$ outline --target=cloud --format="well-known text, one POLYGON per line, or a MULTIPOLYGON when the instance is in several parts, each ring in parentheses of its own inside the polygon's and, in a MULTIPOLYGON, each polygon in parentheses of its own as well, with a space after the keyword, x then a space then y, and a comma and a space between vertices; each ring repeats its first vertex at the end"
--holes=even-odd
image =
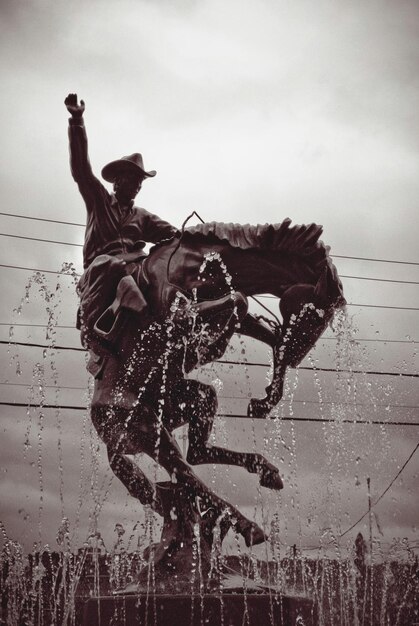
MULTIPOLYGON (((38 3, 19 1, 2 3, 1 43, 3 146, 0 169, 4 212, 83 223, 85 209, 69 173, 64 96, 72 90, 85 99, 91 158, 95 171, 112 158, 140 149, 159 177, 145 185, 139 202, 179 226, 192 208, 211 221, 278 222, 288 215, 297 223, 316 221, 325 225, 325 239, 337 254, 416 260, 418 84, 415 71, 419 46, 416 34, 417 3, 380 1, 350 3, 270 1, 138 2, 38 3)), ((365 495, 354 479, 372 473, 376 492, 384 488, 411 450, 410 430, 370 426, 354 427, 339 425, 311 426, 231 419, 218 422, 218 443, 237 449, 262 451, 285 472, 286 488, 281 496, 258 490, 257 478, 238 468, 200 468, 196 471, 250 515, 260 514, 262 502, 283 516, 282 534, 292 542, 298 537, 299 518, 312 520, 303 527, 305 536, 317 538, 322 524, 351 522, 363 509, 365 495), (280 435, 292 452, 285 450, 280 435)), ((34 447, 29 460, 23 460, 23 444, 28 424, 24 409, 2 411, 2 468, 7 470, 2 508, 12 532, 28 541, 38 530, 22 520, 20 498, 34 521, 38 518, 39 494, 36 451, 37 417, 33 417, 31 432, 34 447)), ((83 499, 80 538, 86 530, 95 497, 106 498, 90 480, 90 468, 98 467, 98 485, 110 480, 103 446, 83 430, 83 416, 65 411, 61 417, 66 509, 83 499)), ((407 409, 386 410, 373 404, 417 404, 417 396, 408 379, 361 378, 351 389, 352 398, 368 406, 353 408, 362 418, 406 415, 407 409)), ((0 258, 1 263, 57 270, 65 260, 81 267, 80 248, 5 239, 0 258)), ((58 458, 58 421, 48 412, 42 435, 42 465, 46 480, 44 528, 46 538, 52 538, 60 521, 58 458)), ((356 315, 361 337, 400 340, 416 328, 416 312, 364 308, 356 315)), ((295 404, 294 415, 330 415, 337 391, 336 375, 300 372, 298 380, 289 376, 289 391, 296 387, 296 399, 325 400, 324 406, 295 404)), ((415 371, 414 345, 371 346, 371 350, 358 352, 350 366, 398 372, 415 371)), ((344 280, 350 301, 416 307, 411 287, 344 280)), ((225 395, 245 397, 264 393, 266 369, 232 370, 220 368, 208 376, 223 379, 225 395)), ((384 527, 395 534, 413 529, 414 508, 409 494, 397 482, 387 511, 379 511, 384 527)), ((17 220, 2 221, 4 232, 81 243, 84 229, 17 220)), ((110 526, 122 516, 130 524, 141 514, 115 479, 99 521, 110 526)), ((345 274, 417 280, 408 267, 339 260, 339 269, 345 274)), ((54 357, 60 385, 85 386, 84 355, 64 351, 54 357)), ((14 270, 5 281, 0 320, 7 323, 24 293, 28 275, 14 270)), ((2 355, 9 381, 28 382, 43 352, 33 348, 19 348, 24 373, 14 378, 6 345, 2 355)), ((34 287, 17 323, 46 323, 45 303, 34 287)), ((74 324, 76 304, 72 286, 59 292, 61 324, 74 324)), ((14 335, 23 341, 44 342, 41 329, 16 327, 14 335)), ((335 359, 324 347, 312 357, 333 368, 335 359)), ((78 345, 77 331, 61 330, 62 344, 78 345)), ((83 403, 80 391, 63 391, 62 402, 83 403)), ((247 400, 223 400, 228 408, 244 410, 247 400)), ((7 398, 27 398, 25 389, 10 387, 7 398)), ((54 292, 57 279, 47 275, 47 283, 54 292)), ((52 371, 48 361, 46 380, 51 383, 52 371)), ((254 349, 255 360, 263 353, 254 349)))

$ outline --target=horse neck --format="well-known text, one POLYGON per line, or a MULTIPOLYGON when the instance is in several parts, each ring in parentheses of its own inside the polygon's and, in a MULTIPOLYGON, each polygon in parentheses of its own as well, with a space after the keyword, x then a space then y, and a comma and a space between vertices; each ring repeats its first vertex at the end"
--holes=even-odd
MULTIPOLYGON (((171 254, 175 248, 162 249, 162 254, 166 253, 166 260, 170 258, 168 265, 168 273, 172 286, 191 294, 195 288, 198 293, 198 300, 211 299, 229 292, 230 286, 246 295, 253 295, 259 293, 269 293, 280 296, 281 290, 281 282, 278 278, 278 262, 276 262, 274 251, 265 251, 261 249, 242 249, 223 242, 208 243, 197 240, 192 240, 171 254)), ((159 278, 165 280, 167 278, 162 273, 159 278)))
POLYGON ((244 250, 227 245, 222 252, 221 257, 227 268, 228 272, 232 279, 232 285, 235 290, 239 291, 248 296, 265 293, 269 293, 273 295, 280 296, 282 292, 282 286, 280 278, 278 275, 278 264, 272 260, 273 254, 259 249, 252 249, 244 250))

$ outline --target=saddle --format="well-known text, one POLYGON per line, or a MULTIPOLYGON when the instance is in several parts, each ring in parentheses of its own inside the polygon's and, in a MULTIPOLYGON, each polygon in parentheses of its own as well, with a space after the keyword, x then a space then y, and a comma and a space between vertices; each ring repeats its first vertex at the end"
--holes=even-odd
MULTIPOLYGON (((144 255, 137 252, 115 256, 105 255, 98 256, 86 271, 79 284, 79 290, 81 301, 78 313, 77 327, 81 330, 82 342, 90 351, 90 360, 87 368, 95 377, 100 376, 104 358, 115 354, 119 339, 128 321, 135 315, 139 330, 147 328, 155 317, 147 301, 148 279, 143 265, 144 255)), ((197 320, 201 335, 199 339, 203 362, 208 362, 214 354, 223 353, 237 323, 243 319, 247 312, 248 307, 247 298, 238 291, 213 299, 198 302, 181 293, 180 304, 173 317, 175 324, 179 324, 187 331, 188 327, 183 321, 192 319, 197 320), (206 339, 201 342, 204 334, 206 339)), ((172 285, 166 284, 161 286, 165 293, 166 299, 173 299, 177 292, 172 285)), ((190 353, 197 354, 191 348, 190 353)))

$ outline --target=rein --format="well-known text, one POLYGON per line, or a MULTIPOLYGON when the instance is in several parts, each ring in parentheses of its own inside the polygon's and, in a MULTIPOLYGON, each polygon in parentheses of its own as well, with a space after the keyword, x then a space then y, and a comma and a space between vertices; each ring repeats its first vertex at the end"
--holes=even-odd
POLYGON ((185 233, 185 229, 186 225, 191 218, 195 215, 202 223, 205 223, 203 219, 199 215, 195 210, 183 221, 181 228, 181 234, 177 244, 170 256, 167 265, 166 274, 167 282, 173 287, 184 293, 184 290, 177 285, 171 282, 169 277, 170 271, 170 267, 174 254, 178 251, 185 233))
MULTIPOLYGON (((168 284, 177 289, 183 293, 186 293, 179 286, 171 282, 169 276, 170 270, 170 266, 172 259, 174 255, 178 250, 181 244, 185 231, 186 225, 191 218, 195 216, 204 224, 205 222, 198 213, 194 210, 183 222, 181 228, 181 235, 177 244, 175 248, 172 252, 167 263, 166 276, 168 284)), ((274 317, 278 325, 281 326, 279 318, 266 306, 262 303, 254 296, 250 296, 255 302, 271 315, 274 317)), ((258 317, 267 321, 269 325, 272 325, 272 320, 269 320, 263 316, 258 316, 258 317)))

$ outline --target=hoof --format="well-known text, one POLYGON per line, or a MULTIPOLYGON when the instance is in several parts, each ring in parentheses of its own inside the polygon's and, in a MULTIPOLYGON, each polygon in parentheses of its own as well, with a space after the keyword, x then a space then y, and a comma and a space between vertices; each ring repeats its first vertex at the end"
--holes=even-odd
POLYGON ((268 537, 258 525, 254 523, 251 523, 244 528, 241 533, 245 541, 247 547, 260 544, 267 540, 268 537))
POLYGON ((270 489, 277 490, 281 490, 284 485, 278 470, 276 467, 269 463, 262 466, 258 472, 259 476, 259 482, 261 486, 266 487, 270 489))
POLYGON ((252 398, 249 403, 248 410, 248 416, 256 418, 264 418, 268 416, 273 407, 272 405, 264 400, 261 400, 256 398, 252 398))

